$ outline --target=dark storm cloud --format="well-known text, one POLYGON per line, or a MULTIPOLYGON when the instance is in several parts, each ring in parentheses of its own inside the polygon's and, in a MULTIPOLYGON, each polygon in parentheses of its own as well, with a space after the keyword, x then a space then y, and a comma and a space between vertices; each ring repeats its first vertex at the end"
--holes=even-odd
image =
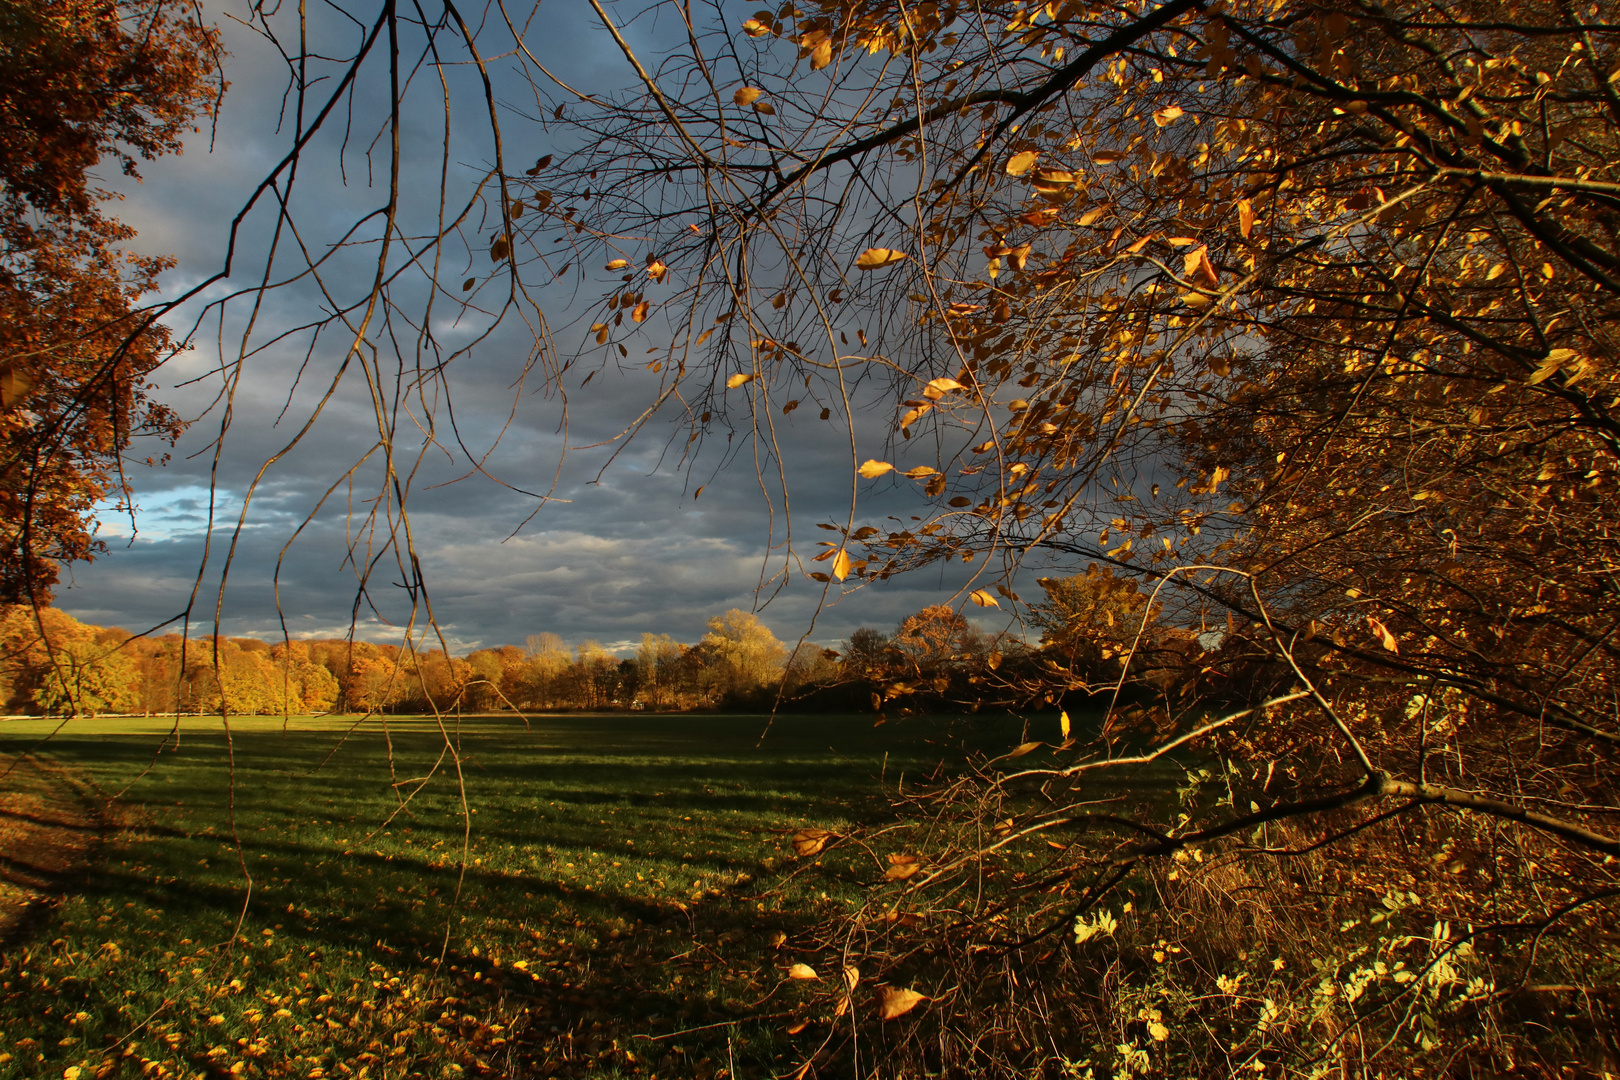
MULTIPOLYGON (((794 640, 810 626, 824 590, 802 576, 825 533, 814 522, 846 520, 854 465, 869 456, 893 460, 881 442, 886 425, 862 415, 865 441, 852 457, 846 433, 807 408, 777 421, 779 461, 765 460, 759 481, 748 432, 714 433, 689 448, 684 415, 674 402, 649 421, 628 449, 614 441, 657 396, 658 378, 645 370, 603 371, 582 388, 585 367, 566 376, 567 400, 517 384, 533 340, 508 324, 473 354, 453 361, 429 404, 409 403, 398 415, 394 466, 410 490, 411 534, 438 621, 455 648, 515 642, 540 631, 620 643, 656 631, 695 641, 712 614, 756 607, 781 638, 794 640), (517 490, 553 494, 545 504, 517 490)), ((260 352, 236 362, 245 306, 230 309, 221 328, 202 304, 252 284, 267 245, 269 218, 260 213, 239 236, 238 273, 170 320, 184 331, 202 318, 191 350, 161 371, 162 396, 196 421, 164 468, 136 467, 136 525, 107 516, 108 555, 75 570, 58 603, 82 619, 140 630, 176 617, 197 587, 194 624, 211 623, 229 550, 222 628, 236 634, 336 636, 355 624, 362 637, 398 637, 411 613, 387 524, 366 524, 383 484, 376 415, 355 363, 309 433, 287 448, 341 366, 348 339, 331 333, 310 350, 308 336, 270 340, 326 310, 329 300, 308 279, 268 295, 257 317, 260 352), (358 596, 354 565, 379 560, 365 596, 358 596), (283 454, 262 476, 244 515, 244 500, 267 459, 283 454), (223 432, 222 386, 231 385, 229 428, 223 432), (353 467, 352 487, 341 482, 318 514, 316 504, 353 467)), ((125 183, 120 215, 139 230, 141 250, 172 252, 180 262, 164 284, 173 296, 215 271, 224 255, 229 220, 286 148, 285 66, 263 39, 224 19, 231 86, 217 130, 194 137, 185 156, 147 164, 143 185, 125 183)), ((354 142, 340 159, 337 133, 316 143, 292 200, 321 240, 379 205, 362 148, 380 114, 376 98, 360 95, 354 142)), ((815 625, 815 640, 834 642, 862 624, 890 628, 904 615, 955 593, 972 571, 959 565, 834 597, 815 625)), ((622 59, 577 5, 548 9, 544 42, 561 77, 598 87, 624 85, 622 59)), ((407 140, 432 151, 409 157, 403 188, 407 213, 431 212, 438 190, 438 114, 425 107, 409 112, 407 140)), ((862 483, 859 525, 913 512, 914 485, 892 480, 862 483)), ((454 129, 450 184, 468 189, 489 163, 477 123, 454 129)), ((358 248, 333 263, 326 281, 342 303, 364 295, 373 269, 358 248)), ((541 292, 566 357, 582 332, 567 294, 541 292)), ((510 113, 504 119, 508 153, 525 161, 547 150, 538 129, 510 113)), ((445 308, 433 331, 454 348, 483 327, 445 308)), ((333 17, 324 30, 350 41, 355 29, 333 17)), ((503 100, 522 108, 524 87, 501 86, 503 100)), ((488 253, 474 247, 472 273, 489 272, 488 253)), ((971 611, 995 629, 995 613, 971 611)))

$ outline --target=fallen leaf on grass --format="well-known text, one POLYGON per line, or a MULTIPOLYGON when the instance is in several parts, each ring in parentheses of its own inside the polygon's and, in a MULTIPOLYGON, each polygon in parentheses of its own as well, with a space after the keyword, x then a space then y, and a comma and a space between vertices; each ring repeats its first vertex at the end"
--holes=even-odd
POLYGON ((793 835, 792 841, 795 853, 802 857, 806 857, 817 854, 823 850, 835 834, 827 830, 814 828, 801 829, 793 835))
POLYGON ((891 987, 882 987, 879 992, 880 998, 880 1017, 885 1021, 895 1019, 911 1011, 919 1004, 927 1000, 926 996, 913 990, 891 987))

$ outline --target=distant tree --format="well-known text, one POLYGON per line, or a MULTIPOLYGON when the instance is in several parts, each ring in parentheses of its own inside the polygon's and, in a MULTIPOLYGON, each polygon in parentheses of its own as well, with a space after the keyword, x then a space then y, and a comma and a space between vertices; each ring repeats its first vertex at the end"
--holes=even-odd
POLYGON ((350 711, 366 713, 383 711, 389 708, 404 694, 406 677, 390 655, 369 642, 353 642, 352 653, 343 684, 343 706, 350 711))
POLYGON ((1143 631, 1156 630, 1160 613, 1158 606, 1150 606, 1149 596, 1141 590, 1137 580, 1090 563, 1085 573, 1061 578, 1051 577, 1038 579, 1046 598, 1030 605, 1029 622, 1042 632, 1041 641, 1054 661, 1081 681, 1117 678, 1122 663, 1143 631))
POLYGON ((911 678, 927 682, 946 679, 965 664, 980 657, 984 651, 984 640, 965 617, 948 605, 933 605, 911 616, 901 623, 891 642, 891 650, 911 678))
POLYGON ((526 640, 526 653, 512 683, 513 701, 527 708, 548 708, 558 703, 565 692, 564 681, 568 674, 571 662, 569 653, 556 633, 546 632, 529 636, 526 640))
POLYGON ((84 624, 60 610, 16 603, 0 611, 0 687, 6 707, 16 709, 38 708, 48 713, 75 716, 93 716, 107 712, 124 712, 142 707, 137 655, 127 631, 84 624))
POLYGON ((668 634, 644 633, 637 655, 639 693, 646 704, 656 707, 665 707, 675 704, 680 674, 679 665, 684 649, 668 634))
POLYGON ((495 650, 477 650, 465 657, 469 670, 469 679, 466 690, 465 701, 466 707, 474 711, 493 711, 502 705, 501 689, 505 670, 501 654, 495 650))
POLYGON ((137 160, 177 151, 196 118, 210 114, 220 91, 217 33, 195 21, 193 7, 156 0, 110 3, 93 0, 9 0, 0 7, 0 601, 48 602, 62 562, 89 559, 101 550, 93 514, 99 502, 130 496, 118 465, 134 436, 146 434, 172 441, 182 427, 176 414, 151 399, 148 377, 175 349, 170 331, 135 306, 172 260, 135 255, 124 248, 135 232, 101 212, 112 194, 96 186, 91 171, 103 159, 136 176, 137 160))
POLYGON ((849 676, 870 677, 880 674, 889 659, 888 649, 890 642, 889 636, 875 629, 863 627, 854 631, 846 642, 843 657, 844 665, 849 676))
POLYGON ((573 664, 568 670, 567 683, 571 705, 587 709, 598 709, 608 704, 617 696, 617 663, 598 641, 588 640, 578 646, 573 664))
POLYGON ((715 616, 708 621, 708 632, 700 642, 710 656, 711 686, 719 699, 736 701, 748 698, 767 686, 775 684, 781 678, 788 652, 768 628, 752 613, 731 609, 722 616, 715 616))

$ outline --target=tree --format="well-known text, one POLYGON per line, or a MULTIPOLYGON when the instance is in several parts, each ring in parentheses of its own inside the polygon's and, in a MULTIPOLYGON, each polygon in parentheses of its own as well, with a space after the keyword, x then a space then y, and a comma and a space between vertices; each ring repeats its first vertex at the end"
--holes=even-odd
POLYGON ((1118 680, 1128 659, 1141 665, 1136 653, 1139 648, 1151 648, 1160 613, 1134 578, 1091 564, 1085 573, 1062 578, 1043 577, 1037 580, 1046 598, 1029 606, 1029 623, 1041 631, 1041 642, 1061 670, 1078 679, 1074 689, 1109 688, 1118 680))
POLYGON ((644 633, 636 658, 638 669, 638 691, 645 703, 654 707, 667 707, 675 704, 678 687, 678 665, 684 649, 669 635, 644 633))
MULTIPOLYGON (((743 434, 766 469, 781 462, 774 426, 817 416, 849 434, 851 489, 913 480, 932 511, 913 524, 868 524, 856 497, 819 556, 827 594, 951 560, 974 565, 973 602, 1020 611, 1014 574, 1027 561, 1054 578, 1091 561, 1139 577, 1176 625, 1229 620, 1230 638, 1210 657, 1196 648, 1160 703, 1164 724, 1129 767, 1202 751, 1219 774, 1213 795, 1194 772, 1179 804, 1095 809, 1086 787, 1116 747, 1074 745, 946 785, 926 814, 932 873, 903 898, 940 916, 865 925, 843 941, 874 941, 863 979, 940 957, 940 987, 1115 985, 1053 939, 1110 933, 1097 908, 1130 878, 1166 902, 1154 925, 1168 928, 1194 900, 1241 922, 1198 857, 1212 851, 1240 887, 1298 914, 1309 985, 1248 968, 1265 993, 1222 991, 1231 1011, 1169 1046, 1125 988, 1093 1015, 1075 994, 1033 1020, 1002 1000, 953 998, 952 1012, 976 1016, 971 1040, 934 1042, 928 1068, 982 1072, 985 1030, 1029 1047, 1115 1028, 1131 1038, 1103 1069, 1192 1073, 1235 1052, 1305 1071, 1351 1040, 1360 1070, 1499 1071, 1518 1049, 1484 1046, 1515 986, 1610 986, 1614 928, 1616 697, 1616 326, 1620 31, 1599 5, 1280 2, 951 6, 866 0, 764 10, 737 27, 726 9, 669 8, 685 40, 656 66, 641 62, 605 7, 593 8, 634 72, 632 93, 568 96, 505 39, 486 49, 450 11, 421 31, 524 67, 558 152, 521 171, 505 160, 497 106, 489 105, 488 171, 436 221, 396 229, 397 188, 375 249, 376 277, 331 305, 356 347, 373 315, 422 327, 417 366, 400 355, 401 391, 444 376, 431 321, 404 313, 435 243, 484 259, 463 292, 433 276, 433 293, 465 296, 467 315, 534 317, 533 376, 548 383, 655 348, 659 399, 690 409, 686 445, 743 434), (559 357, 531 289, 563 272, 556 264, 605 266, 600 307, 582 356, 559 357), (1488 886, 1434 880, 1434 860, 1461 852, 1494 871, 1488 886), (888 410, 886 460, 855 460, 856 426, 888 410), (1379 936, 1369 905, 1419 910, 1429 931, 1379 936), (1436 980, 1466 944, 1494 949, 1493 970, 1436 980), (1363 1012, 1346 989, 1363 975, 1385 979, 1363 1012), (1329 956, 1333 933, 1365 937, 1329 956)), ((329 116, 377 47, 397 75, 401 21, 386 4, 314 115, 329 116)), ((718 629, 685 662, 714 675, 732 640, 718 629)), ((407 430, 399 394, 374 393, 379 431, 407 430)), ((393 549, 412 597, 424 583, 405 536, 393 549)), ((405 132, 398 98, 385 124, 396 176, 405 132)), ((388 481, 373 511, 403 521, 405 494, 388 481)), ((1232 960, 1204 937, 1200 978, 1232 960)), ((1025 1076, 1036 1063, 1000 1058, 999 1072, 1025 1076)), ((1204 992, 1166 983, 1157 1003, 1204 992)))
POLYGON ((708 619, 708 631, 699 644, 709 656, 708 668, 713 694, 717 700, 736 702, 746 701, 779 683, 787 657, 787 650, 768 628, 752 613, 731 609, 723 615, 708 619))
POLYGON ((0 608, 0 686, 6 693, 0 703, 10 709, 40 709, 49 714, 92 717, 104 712, 122 712, 138 706, 135 664, 123 646, 127 634, 102 632, 54 609, 35 609, 23 603, 0 608))
POLYGON ((125 501, 131 496, 119 463, 137 435, 172 441, 181 428, 179 417, 152 397, 149 376, 176 348, 172 333, 136 304, 172 261, 125 251, 135 232, 102 213, 112 194, 96 186, 91 170, 105 157, 137 176, 137 161, 180 150, 180 140, 198 117, 210 115, 223 85, 218 75, 218 34, 193 19, 191 9, 154 0, 115 4, 77 0, 25 0, 0 10, 0 478, 0 601, 48 602, 61 563, 92 558, 100 549, 93 512, 105 500, 125 501))
MULTIPOLYGON (((648 236, 649 272, 608 302, 640 306, 668 276, 682 288, 661 299, 698 421, 748 426, 766 448, 775 414, 818 394, 851 425, 850 370, 889 386, 895 461, 849 462, 869 484, 914 479, 936 511, 910 528, 834 520, 820 580, 863 582, 954 559, 1094 561, 1152 584, 1170 619, 1231 618, 1218 664, 1190 646, 1155 737, 1267 768, 1229 775, 1227 802, 1099 842, 1097 853, 1031 877, 1018 933, 1046 939, 1078 912, 1049 890, 1067 880, 1092 904, 1130 867, 1292 820, 1297 850, 1342 850, 1400 828, 1416 848, 1392 842, 1355 868, 1360 883, 1417 879, 1423 843, 1468 846, 1500 868, 1492 893, 1433 888, 1420 901, 1435 917, 1483 927, 1518 980, 1602 948, 1614 920, 1592 905, 1615 889, 1615 718, 1620 416, 1614 330, 1620 310, 1620 102, 1613 89, 1620 34, 1601 6, 1266 3, 911 5, 878 0, 761 10, 716 49, 700 42, 644 79, 648 96, 574 111, 595 140, 543 186, 558 207, 597 206, 604 234, 648 236), (1566 960, 1511 947, 1509 925, 1536 925, 1585 911, 1566 960), (1551 892, 1519 868, 1557 866, 1551 892), (1424 814, 1435 805, 1464 816, 1455 830, 1424 814), (669 179, 691 176, 688 202, 676 206, 669 179)), ((1016 783, 1075 784, 1097 766, 1079 759, 949 790, 976 820, 1074 821, 1082 806, 1018 801, 1016 783)), ((602 317, 598 344, 622 350, 650 329, 602 317)), ((1470 1044, 1456 1028, 1422 1047, 1439 1068, 1470 1044)), ((940 866, 984 867, 962 850, 935 852, 940 866)), ((1019 886, 989 908, 1005 919, 1019 886)))

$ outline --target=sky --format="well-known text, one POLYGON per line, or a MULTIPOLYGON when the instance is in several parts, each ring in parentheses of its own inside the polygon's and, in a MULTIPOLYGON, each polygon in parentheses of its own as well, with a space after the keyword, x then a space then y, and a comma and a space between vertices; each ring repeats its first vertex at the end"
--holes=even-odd
MULTIPOLYGON (((807 409, 779 420, 789 515, 777 480, 758 481, 746 440, 709 439, 689 458, 679 410, 665 408, 627 445, 613 438, 656 397, 657 376, 604 370, 586 386, 569 376, 566 401, 518 381, 531 348, 521 329, 507 324, 449 371, 455 431, 445 402, 403 411, 394 443, 397 475, 410 472, 410 535, 439 632, 453 652, 523 641, 540 631, 627 648, 648 631, 695 642, 709 618, 732 608, 756 611, 781 639, 835 644, 861 625, 887 629, 929 603, 960 602, 965 569, 929 570, 840 595, 805 577, 823 533, 814 523, 845 519, 859 460, 891 457, 886 423, 860 422, 858 447, 807 409), (544 503, 513 489, 552 492, 544 503)), ((381 528, 365 523, 380 483, 377 423, 365 380, 351 363, 315 423, 287 449, 342 365, 348 342, 339 335, 277 337, 308 322, 330 303, 312 279, 271 292, 254 319, 255 353, 234 364, 249 305, 234 301, 222 319, 203 305, 251 284, 264 265, 269 217, 251 214, 239 234, 234 273, 168 319, 195 344, 159 372, 157 396, 193 420, 165 466, 133 466, 136 511, 102 516, 106 555, 68 571, 56 602, 80 620, 142 632, 187 617, 194 632, 219 624, 225 633, 266 638, 357 636, 385 642, 424 626, 381 528), (382 556, 362 596, 355 567, 382 556), (221 402, 227 373, 233 381, 229 410, 221 402)), ((185 154, 145 164, 141 183, 105 178, 123 197, 114 212, 138 231, 137 249, 178 260, 162 283, 166 297, 179 296, 222 266, 232 216, 290 144, 290 122, 282 110, 288 72, 272 44, 242 24, 244 9, 209 7, 225 37, 229 86, 216 126, 189 139, 185 154)), ((305 154, 294 198, 303 242, 317 251, 381 203, 385 157, 367 163, 364 144, 381 113, 374 83, 357 93, 353 129, 364 133, 340 156, 335 137, 317 139, 305 154)), ((584 88, 622 88, 633 75, 584 4, 538 8, 547 20, 528 42, 557 77, 584 88)), ((430 218, 439 187, 440 120, 427 93, 406 112, 403 218, 430 218)), ((543 132, 520 116, 521 93, 492 64, 503 101, 506 153, 524 162, 552 150, 543 132)), ((858 524, 917 513, 913 484, 859 480, 858 524)), ((449 187, 466 192, 491 158, 475 123, 456 120, 449 187)), ((585 340, 573 293, 538 294, 562 358, 585 340)), ((324 287, 348 298, 370 286, 364 248, 335 254, 324 287)), ((322 53, 352 49, 358 30, 333 8, 316 15, 312 35, 322 53)), ((442 308, 432 328, 452 346, 472 340, 474 327, 442 308)), ((447 75, 460 99, 478 105, 474 72, 464 67, 447 75)), ((631 24, 626 36, 653 52, 659 27, 631 24)), ((967 608, 984 629, 1004 629, 1006 616, 967 608)), ((164 450, 137 444, 136 460, 164 450)), ((480 273, 479 251, 462 263, 480 273)))

